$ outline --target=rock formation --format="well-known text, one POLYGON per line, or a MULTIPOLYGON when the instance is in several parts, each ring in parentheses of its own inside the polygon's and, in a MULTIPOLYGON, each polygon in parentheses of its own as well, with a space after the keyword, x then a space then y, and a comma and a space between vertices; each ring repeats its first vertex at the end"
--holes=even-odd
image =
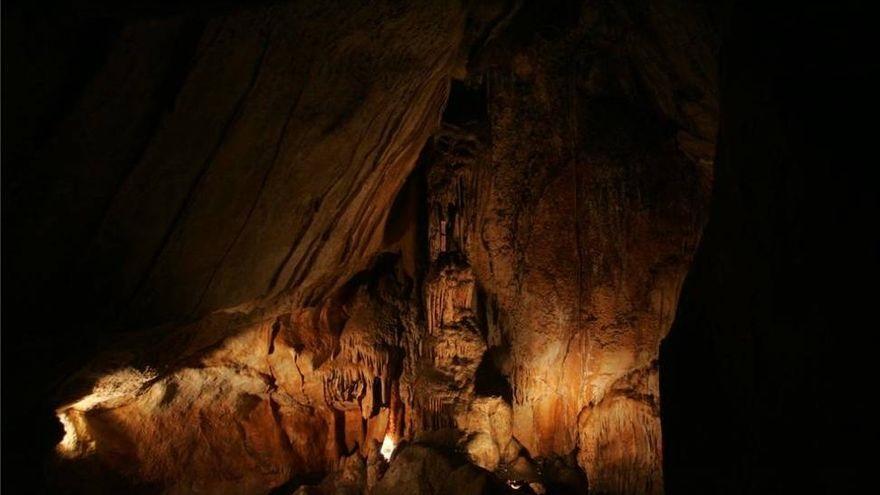
MULTIPOLYGON (((701 233, 711 185, 717 120, 716 34, 708 11, 671 0, 656 3, 628 2, 442 2, 286 2, 126 21, 99 70, 21 180, 49 183, 43 194, 15 196, 15 207, 33 210, 36 221, 16 223, 18 252, 36 243, 42 252, 24 258, 16 273, 30 274, 29 260, 41 260, 54 291, 68 291, 78 328, 100 328, 101 351, 57 389, 52 405, 64 429, 51 469, 57 487, 96 492, 237 493, 497 493, 513 489, 542 493, 654 493, 663 491, 657 352, 673 320, 682 283, 701 233), (396 447, 388 462, 382 458, 382 443, 396 447)), ((35 280, 21 291, 42 290, 35 280)))
POLYGON ((484 120, 459 116, 436 137, 436 155, 429 176, 431 249, 458 252, 459 274, 474 273, 484 307, 478 309, 489 347, 508 357, 503 374, 513 393, 513 435, 532 457, 575 453, 593 488, 601 493, 655 493, 663 491, 657 363, 659 344, 671 324, 680 287, 699 237, 710 181, 715 118, 711 34, 698 18, 682 18, 690 31, 704 34, 685 40, 664 24, 664 10, 640 16, 612 5, 588 4, 573 13, 579 23, 558 25, 554 38, 536 37, 509 54, 509 66, 493 67, 465 82, 484 104, 484 120), (681 43, 687 43, 686 60, 678 60, 681 43), (635 40, 649 35, 656 43, 644 45, 635 40))

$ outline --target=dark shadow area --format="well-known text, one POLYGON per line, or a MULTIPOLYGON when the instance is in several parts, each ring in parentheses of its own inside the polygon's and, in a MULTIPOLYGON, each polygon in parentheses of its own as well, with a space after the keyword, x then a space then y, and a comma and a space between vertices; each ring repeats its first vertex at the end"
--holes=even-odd
POLYGON ((721 53, 721 120, 714 197, 707 228, 683 291, 675 324, 661 351, 661 389, 666 487, 668 493, 858 493, 875 489, 865 484, 873 471, 871 450, 877 434, 876 415, 869 398, 878 339, 874 311, 878 290, 878 170, 876 166, 877 58, 870 50, 875 30, 865 4, 852 2, 813 4, 739 2, 731 10, 721 53))
POLYGON ((479 84, 453 80, 450 89, 450 93, 442 119, 443 122, 460 127, 464 127, 473 124, 484 123, 488 121, 488 114, 485 83, 479 84))
POLYGON ((499 364, 504 360, 509 360, 509 349, 498 347, 493 347, 486 352, 476 372, 475 383, 475 393, 479 396, 489 397, 490 396, 496 396, 500 397, 510 404, 513 398, 513 392, 511 386, 507 377, 501 372, 499 364))
POLYGON ((88 237, 94 233, 116 188, 125 177, 163 116, 173 105, 203 31, 205 18, 240 8, 236 2, 222 0, 105 2, 101 0, 40 0, 36 2, 13 0, 2 3, 2 394, 2 489, 11 493, 48 493, 46 485, 52 477, 50 455, 64 433, 52 410, 57 386, 85 363, 113 335, 113 326, 85 325, 101 305, 93 289, 102 282, 81 266, 88 237), (132 80, 133 94, 144 89, 136 101, 105 101, 88 91, 117 45, 125 45, 127 23, 161 24, 167 21, 162 42, 143 51, 129 54, 130 60, 161 58, 142 89, 132 80), (92 124, 107 116, 100 111, 128 115, 129 106, 143 104, 149 111, 129 118, 104 136, 71 117, 83 112, 76 105, 95 97, 102 103, 87 118, 92 124), (106 138, 103 156, 77 153, 106 138), (78 169, 89 171, 85 181, 76 178, 78 169), (77 139, 64 141, 71 128, 76 130, 77 139), (53 155, 51 150, 65 147, 70 153, 53 155))

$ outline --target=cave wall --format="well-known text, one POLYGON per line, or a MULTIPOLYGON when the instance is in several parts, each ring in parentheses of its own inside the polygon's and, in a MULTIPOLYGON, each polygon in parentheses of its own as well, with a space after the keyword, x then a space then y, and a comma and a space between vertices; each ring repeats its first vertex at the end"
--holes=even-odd
POLYGON ((176 18, 136 22, 124 29, 106 61, 56 135, 32 161, 48 169, 41 196, 21 197, 15 207, 35 212, 44 225, 29 225, 15 242, 46 250, 38 257, 50 274, 65 270, 87 275, 88 306, 111 312, 129 327, 179 321, 295 287, 302 301, 318 300, 363 267, 369 255, 377 250, 386 211, 436 122, 445 98, 448 77, 457 63, 464 22, 462 11, 438 1, 407 9, 381 4, 357 10, 340 3, 319 5, 278 4, 198 21, 176 18))
MULTIPOLYGON (((700 235, 711 183, 716 114, 714 61, 715 35, 708 17, 676 15, 678 32, 665 22, 679 4, 663 4, 644 12, 631 5, 592 3, 557 13, 537 36, 507 41, 517 48, 505 54, 505 64, 492 66, 491 46, 487 49, 490 68, 461 89, 461 98, 484 99, 486 116, 453 114, 436 139, 439 155, 429 175, 431 250, 460 254, 455 271, 478 287, 484 308, 471 304, 486 328, 486 346, 499 361, 512 392, 512 434, 533 458, 574 455, 597 493, 660 493, 663 488, 657 356, 675 311, 679 290, 700 235)), ((523 18, 532 19, 541 14, 524 7, 523 18)))
POLYGON ((412 282, 385 259, 319 308, 295 308, 288 304, 247 312, 224 310, 182 327, 154 329, 127 335, 66 382, 62 395, 57 397, 59 417, 65 428, 52 469, 58 488, 74 487, 73 492, 114 493, 121 489, 174 493, 268 493, 271 489, 315 480, 336 468, 338 460, 355 452, 375 454, 395 415, 390 410, 401 365, 402 335, 412 324, 412 282), (78 478, 86 483, 77 487, 78 478))
MULTIPOLYGON (((4 236, 4 286, 16 286, 15 296, 4 290, 4 385, 8 383, 9 356, 42 356, 17 363, 16 372, 32 378, 4 388, 23 400, 14 415, 4 414, 4 431, 14 424, 32 424, 41 437, 38 443, 24 433, 12 435, 15 455, 35 480, 43 477, 43 450, 64 435, 51 409, 77 403, 74 426, 86 424, 100 436, 95 479, 109 479, 107 491, 120 489, 114 483, 169 487, 173 491, 247 492, 278 485, 289 479, 293 465, 298 474, 311 474, 344 451, 345 415, 293 414, 294 430, 315 430, 315 438, 285 440, 270 391, 275 387, 258 346, 247 356, 216 360, 204 349, 236 345, 231 333, 251 342, 279 320, 305 327, 295 346, 302 351, 305 339, 324 362, 344 329, 341 306, 333 297, 356 274, 370 267, 383 242, 386 215, 431 132, 438 126, 451 74, 461 71, 465 29, 480 31, 479 19, 468 19, 459 2, 427 2, 406 6, 391 2, 357 6, 344 2, 264 2, 248 8, 216 1, 158 9, 98 9, 96 20, 87 4, 57 14, 85 18, 82 24, 107 26, 108 42, 94 50, 94 73, 78 74, 83 86, 66 97, 73 101, 46 111, 44 133, 19 146, 11 166, 4 150, 4 236), (242 305, 240 322, 210 313, 242 305), (181 333, 200 344, 194 348, 165 337, 181 333), (176 453, 185 453, 197 469, 175 464, 176 453), (95 357, 98 348, 111 348, 110 357, 95 357), (92 361, 87 370, 70 378, 81 364, 92 361), (153 328, 144 340, 136 331, 153 328), (164 353, 149 341, 164 342, 164 353)), ((285 373, 298 377, 295 359, 285 347, 285 373)), ((65 36, 39 38, 35 42, 64 42, 65 36)), ((93 445, 86 437, 73 451, 93 445)), ((300 403, 287 401, 296 413, 300 403)))
POLYGON ((69 352, 64 343, 93 337, 104 351, 81 350, 88 366, 61 365, 33 392, 58 412, 52 443, 60 441, 49 471, 57 490, 255 493, 307 483, 349 467, 370 469, 385 434, 400 442, 453 445, 477 465, 511 481, 549 484, 551 471, 565 472, 572 486, 601 493, 659 493, 663 485, 657 358, 704 222, 714 160, 717 117, 716 28, 709 8, 670 2, 449 3, 278 3, 123 19, 98 69, 38 152, 24 161, 13 194, 3 199, 18 214, 12 217, 13 280, 22 281, 18 321, 29 321, 45 301, 59 300, 63 309, 38 324, 68 335, 34 337, 51 357, 69 352))

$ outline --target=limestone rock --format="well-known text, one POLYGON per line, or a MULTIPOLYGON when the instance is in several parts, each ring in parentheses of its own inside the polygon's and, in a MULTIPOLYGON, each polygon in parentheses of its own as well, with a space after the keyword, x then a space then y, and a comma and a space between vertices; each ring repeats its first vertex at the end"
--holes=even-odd
POLYGON ((467 442, 465 448, 468 455, 473 463, 489 471, 493 471, 497 468, 500 461, 500 452, 497 445, 491 436, 487 433, 480 432, 473 435, 467 442))
MULTIPOLYGON (((483 103, 484 109, 441 129, 429 172, 431 250, 454 251, 472 272, 479 295, 475 313, 489 348, 508 349, 509 364, 495 369, 512 391, 512 434, 532 459, 566 455, 580 448, 579 464, 598 493, 627 493, 635 485, 647 490, 658 490, 660 419, 647 405, 660 395, 656 379, 635 383, 630 376, 652 367, 673 318, 678 295, 702 229, 710 190, 717 116, 717 94, 714 66, 717 41, 706 11, 695 8, 683 12, 678 2, 657 2, 646 13, 629 4, 600 1, 572 5, 570 12, 554 17, 557 36, 517 39, 512 51, 501 37, 482 53, 487 69, 457 93, 483 103), (609 442, 645 447, 635 461, 602 447, 606 434, 609 442), (662 130, 668 125, 683 130, 679 133, 662 130), (652 399, 625 400, 638 394, 652 399)), ((539 7, 526 4, 513 21, 526 26, 539 7)))
POLYGON ((447 479, 441 493, 468 495, 487 495, 501 493, 501 487, 498 482, 492 479, 486 472, 467 464, 454 470, 447 479))
POLYGON ((364 459, 358 454, 354 454, 339 460, 332 471, 317 486, 300 486, 293 495, 363 495, 367 482, 366 465, 364 459))
POLYGON ((388 470, 373 490, 373 495, 439 495, 446 492, 442 491, 453 471, 453 465, 447 457, 435 450, 422 445, 413 444, 402 448, 394 458, 388 470))
POLYGON ((320 301, 365 267, 381 247, 384 222, 396 194, 414 166, 422 146, 438 125, 452 73, 458 70, 467 14, 459 5, 428 1, 404 9, 392 1, 357 7, 338 3, 288 2, 210 10, 197 23, 176 17, 164 22, 133 19, 112 52, 45 150, 33 157, 32 169, 43 171, 44 187, 16 197, 16 206, 44 216, 19 228, 21 245, 40 240, 42 255, 22 259, 22 273, 47 263, 53 268, 45 275, 68 289, 86 324, 104 323, 106 317, 130 328, 181 321, 287 292, 304 308, 320 301), (170 55, 181 49, 181 61, 170 55))
POLYGON ((456 415, 456 423, 459 429, 470 434, 465 449, 472 461, 477 465, 493 472, 502 461, 507 462, 513 461, 519 454, 520 447, 518 443, 512 436, 512 412, 510 407, 501 397, 477 397, 456 415))
POLYGON ((593 486, 613 486, 620 493, 663 494, 662 463, 662 444, 659 423, 659 402, 655 392, 658 388, 656 366, 645 370, 638 370, 614 385, 611 390, 596 407, 585 409, 579 418, 580 446, 578 460, 588 473, 593 473, 590 481, 593 486))
POLYGON ((380 452, 380 443, 374 440, 374 444, 367 457, 366 464, 366 472, 365 493, 371 494, 388 467, 388 461, 385 460, 380 452))
POLYGON ((565 495, 569 494, 573 495, 587 493, 588 491, 587 479, 583 472, 579 466, 577 457, 573 453, 566 456, 553 456, 542 459, 541 466, 542 484, 548 493, 565 495))
POLYGON ((528 484, 529 488, 537 495, 544 495, 547 493, 546 489, 543 484, 537 482, 533 482, 528 484))
POLYGON ((506 474, 509 479, 522 483, 534 483, 540 481, 540 476, 537 467, 534 462, 524 456, 520 456, 511 463, 506 474))
MULTIPOLYGON (((120 355, 94 358, 95 367, 73 377, 57 401, 59 418, 72 437, 61 442, 72 462, 86 460, 136 487, 150 486, 172 493, 263 493, 302 475, 325 480, 305 490, 390 494, 483 493, 493 476, 441 450, 460 447, 477 466, 549 490, 573 485, 585 471, 594 492, 657 493, 662 489, 657 353, 675 312, 680 287, 701 232, 712 176, 716 105, 714 37, 701 8, 684 9, 674 0, 659 1, 643 12, 631 4, 600 0, 538 17, 541 2, 420 2, 416 5, 385 0, 361 6, 284 2, 210 13, 191 41, 192 56, 172 81, 167 112, 132 103, 123 107, 138 130, 120 134, 124 143, 67 157, 84 127, 96 136, 110 136, 123 119, 111 112, 94 114, 96 93, 129 102, 127 81, 145 77, 144 88, 164 87, 169 70, 124 57, 126 46, 144 46, 158 64, 185 26, 178 20, 127 25, 124 38, 37 163, 64 162, 65 168, 48 192, 96 178, 87 199, 74 192, 60 197, 85 202, 82 223, 41 238, 52 222, 37 222, 21 239, 40 239, 46 250, 67 248, 62 234, 72 234, 71 252, 47 253, 58 272, 72 259, 70 307, 82 308, 81 326, 99 324, 130 331, 110 346, 120 355), (386 471, 375 446, 386 437, 399 445, 386 471), (553 470, 541 468, 562 455, 575 459, 553 470), (538 33, 535 17, 552 24, 538 33)), ((41 195, 18 204, 40 209, 41 195)))

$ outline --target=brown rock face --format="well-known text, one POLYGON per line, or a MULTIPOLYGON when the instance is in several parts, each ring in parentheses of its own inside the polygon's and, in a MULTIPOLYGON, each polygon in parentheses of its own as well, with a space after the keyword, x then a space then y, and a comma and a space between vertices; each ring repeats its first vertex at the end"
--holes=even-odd
POLYGON ((96 282, 89 303, 120 318, 125 326, 161 323, 188 318, 284 292, 307 307, 320 300, 361 269, 380 248, 385 217, 398 190, 413 167, 421 147, 436 126, 446 97, 449 75, 456 69, 465 18, 462 9, 439 2, 404 9, 386 2, 353 10, 342 4, 284 4, 210 17, 191 36, 192 53, 179 80, 167 81, 152 67, 177 46, 181 22, 140 22, 126 28, 118 45, 55 141, 35 160, 39 165, 66 158, 65 175, 55 179, 66 195, 21 199, 22 203, 48 201, 59 211, 65 202, 96 210, 81 213, 94 228, 75 233, 33 227, 29 232, 42 237, 48 258, 74 257, 74 267, 96 282), (129 86, 132 79, 153 92, 151 85, 173 84, 174 98, 153 128, 135 127, 142 113, 153 109, 129 86), (69 254, 52 245, 56 235, 81 251, 69 254), (109 99, 132 105, 114 110, 102 105, 109 99), (126 124, 136 128, 130 132, 145 143, 129 144, 126 124), (115 149, 138 146, 141 151, 132 157, 115 149), (157 58, 131 57, 139 49, 157 58), (84 127, 97 142, 79 137, 84 127), (87 184, 88 188, 71 188, 70 182, 87 184))
MULTIPOLYGON (((339 456, 383 438, 389 420, 387 411, 400 373, 402 317, 395 306, 408 299, 397 287, 392 301, 373 299, 386 288, 347 280, 370 265, 381 246, 388 211, 425 142, 439 121, 451 74, 459 64, 459 46, 464 35, 464 12, 455 5, 427 3, 409 8, 384 3, 353 10, 343 5, 272 5, 210 18, 197 38, 193 56, 177 88, 173 107, 162 115, 149 140, 118 182, 101 220, 81 267, 97 285, 86 308, 96 309, 88 318, 113 318, 129 328, 156 322, 173 322, 223 309, 190 325, 165 328, 117 347, 132 350, 129 356, 102 358, 59 409, 61 417, 77 417, 70 442, 91 441, 82 454, 135 485, 161 486, 172 492, 255 493, 280 485, 292 477, 326 472, 339 456), (100 380, 121 370, 152 371, 152 379, 139 382, 109 399, 100 393, 100 380)), ((104 95, 124 90, 124 79, 137 77, 142 67, 121 55, 112 57, 96 79, 94 91, 104 95)), ((170 29, 152 22, 127 28, 120 49, 147 50, 170 29)), ((101 115, 87 99, 71 118, 70 128, 113 129, 123 115, 101 115)), ((62 154, 71 143, 62 138, 47 153, 62 154)), ((70 166, 71 172, 88 178, 95 170, 70 166)), ((127 119, 137 117, 137 108, 125 110, 127 119)))
POLYGON ((532 456, 563 455, 578 450, 578 461, 590 480, 591 488, 601 493, 655 493, 663 491, 657 367, 658 345, 670 327, 682 281, 700 234, 710 184, 715 96, 711 68, 712 35, 696 16, 682 19, 691 31, 704 33, 685 55, 674 51, 682 40, 663 23, 664 16, 674 14, 673 4, 639 18, 625 8, 592 4, 579 10, 580 24, 559 26, 562 33, 554 39, 537 39, 511 54, 510 71, 495 69, 472 81, 486 102, 485 119, 457 122, 440 134, 429 181, 432 250, 455 250, 474 276, 486 306, 479 317, 485 324, 487 345, 510 355, 505 373, 513 394, 513 435, 532 456), (657 36, 655 44, 641 45, 628 37, 657 36))
POLYGON ((70 233, 72 252, 50 252, 54 260, 75 258, 76 287, 89 286, 80 323, 120 326, 128 330, 63 387, 54 405, 67 433, 58 447, 61 486, 78 478, 85 491, 136 489, 174 493, 266 493, 278 488, 298 493, 498 493, 510 486, 547 494, 589 490, 595 493, 661 493, 663 485, 657 357, 672 320, 682 282, 701 232, 712 175, 716 119, 715 38, 706 13, 671 0, 645 6, 634 2, 567 3, 551 13, 538 1, 510 5, 382 2, 360 6, 279 3, 209 15, 197 30, 180 19, 131 23, 93 84, 38 163, 66 154, 83 126, 100 140, 128 116, 136 129, 119 137, 140 142, 94 146, 98 172, 74 160, 59 182, 101 175, 94 198, 68 197, 89 211, 70 233), (129 79, 158 85, 155 64, 187 32, 193 53, 175 78, 173 103, 151 125, 122 83, 129 79), (92 92, 129 102, 122 114, 96 112, 92 92), (129 61, 126 50, 144 46, 156 57, 129 61), (382 445, 399 448, 386 462, 382 445))

